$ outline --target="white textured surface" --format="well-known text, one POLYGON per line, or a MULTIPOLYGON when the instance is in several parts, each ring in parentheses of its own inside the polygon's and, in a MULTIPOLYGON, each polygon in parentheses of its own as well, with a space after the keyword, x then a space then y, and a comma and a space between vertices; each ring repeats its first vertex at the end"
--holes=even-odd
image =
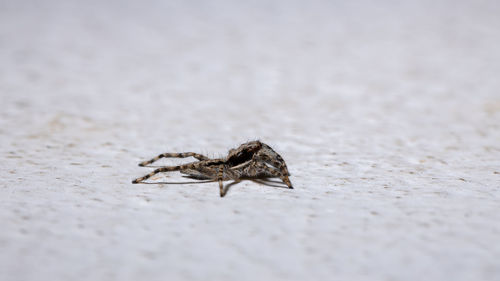
MULTIPOLYGON (((135 2, 117 1, 0 1, 0 219, 0 280, 473 280, 500 280, 500 6, 497 1, 449 1, 297 1, 238 3, 222 1, 135 2), (219 198, 217 184, 133 185, 129 181, 149 171, 136 163, 162 152, 197 151, 213 156, 225 153, 230 148, 257 137, 276 149, 289 164, 294 191, 244 182, 234 185, 224 199, 219 198)), ((179 180, 179 176, 171 175, 157 180, 179 180)))

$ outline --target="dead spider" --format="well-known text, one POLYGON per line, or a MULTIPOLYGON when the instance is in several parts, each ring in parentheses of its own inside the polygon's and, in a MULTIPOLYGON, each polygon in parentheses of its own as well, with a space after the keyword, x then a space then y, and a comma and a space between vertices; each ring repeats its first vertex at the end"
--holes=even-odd
POLYGON ((288 176, 290 175, 285 162, 282 157, 269 146, 259 141, 251 141, 241 145, 235 149, 231 149, 226 157, 222 158, 211 159, 201 154, 191 152, 179 153, 163 153, 148 161, 141 162, 138 166, 146 166, 162 158, 180 158, 195 157, 198 161, 176 166, 169 166, 161 167, 146 175, 132 181, 132 183, 140 183, 156 174, 164 172, 179 171, 191 178, 201 180, 218 180, 221 198, 225 195, 223 184, 223 180, 232 180, 239 181, 243 179, 263 179, 275 177, 279 177, 289 188, 293 188, 288 176))

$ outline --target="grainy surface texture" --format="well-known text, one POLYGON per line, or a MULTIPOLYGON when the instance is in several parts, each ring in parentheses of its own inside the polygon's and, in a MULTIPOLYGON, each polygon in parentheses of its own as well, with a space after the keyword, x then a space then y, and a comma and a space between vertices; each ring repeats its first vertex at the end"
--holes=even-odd
MULTIPOLYGON (((340 280, 500 280, 500 4, 496 1, 23 1, 0 0, 0 280, 340 280), (224 199, 219 197, 217 183, 189 184, 131 184, 131 180, 149 171, 136 164, 163 152, 195 151, 211 157, 225 155, 228 149, 252 139, 261 139, 282 155, 288 165, 295 189, 266 186, 246 181, 233 185, 224 199)), ((183 181, 178 174, 159 175, 156 181, 183 181)), ((179 162, 162 158, 162 164, 179 162)))

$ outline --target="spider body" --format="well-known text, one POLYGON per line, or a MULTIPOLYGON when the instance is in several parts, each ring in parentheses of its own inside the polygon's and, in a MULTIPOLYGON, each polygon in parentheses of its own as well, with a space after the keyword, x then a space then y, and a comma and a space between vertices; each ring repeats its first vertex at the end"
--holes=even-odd
POLYGON ((147 161, 141 162, 138 166, 146 166, 162 158, 178 158, 195 157, 198 161, 176 166, 169 166, 161 167, 146 175, 140 178, 133 180, 132 183, 139 183, 158 173, 165 172, 178 171, 190 178, 201 180, 217 180, 219 183, 220 195, 222 198, 225 194, 223 184, 224 180, 261 179, 266 178, 279 177, 289 188, 293 188, 288 176, 290 175, 285 162, 282 157, 269 146, 259 141, 251 141, 241 145, 237 148, 231 149, 226 157, 212 159, 200 154, 191 152, 181 153, 163 153, 152 159, 147 161))

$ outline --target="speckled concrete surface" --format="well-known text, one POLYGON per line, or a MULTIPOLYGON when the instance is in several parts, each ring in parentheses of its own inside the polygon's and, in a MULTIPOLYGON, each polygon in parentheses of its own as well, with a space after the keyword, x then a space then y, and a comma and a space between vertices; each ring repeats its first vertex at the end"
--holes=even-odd
MULTIPOLYGON (((500 51, 500 5, 493 1, 348 1, 259 1, 255 2, 213 1, 141 2, 113 1, 0 1, 0 220, 0 280, 479 280, 500 280, 500 51), (295 190, 243 182, 232 186, 225 198, 219 198, 217 183, 161 184, 132 185, 129 181, 150 171, 136 164, 161 152, 197 151, 216 157, 245 141, 258 138, 272 146, 287 160, 295 190)), ((183 181, 178 174, 156 177, 158 181, 183 181)))

